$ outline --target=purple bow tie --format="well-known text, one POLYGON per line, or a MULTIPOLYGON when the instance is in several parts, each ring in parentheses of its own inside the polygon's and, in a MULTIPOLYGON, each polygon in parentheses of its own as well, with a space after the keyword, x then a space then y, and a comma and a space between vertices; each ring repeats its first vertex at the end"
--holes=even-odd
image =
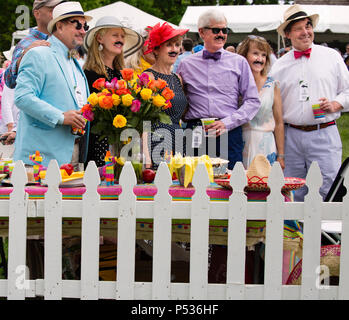
POLYGON ((204 50, 203 53, 203 58, 206 59, 210 59, 219 60, 221 57, 221 53, 222 52, 218 51, 214 53, 212 53, 206 50, 204 50))

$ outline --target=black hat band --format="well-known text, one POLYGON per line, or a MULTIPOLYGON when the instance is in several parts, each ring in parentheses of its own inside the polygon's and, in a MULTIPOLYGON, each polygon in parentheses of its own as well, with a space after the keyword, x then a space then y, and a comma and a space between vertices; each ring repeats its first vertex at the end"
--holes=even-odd
POLYGON ((303 11, 299 11, 301 12, 298 12, 292 15, 285 20, 287 21, 300 17, 304 16, 305 17, 309 16, 303 11))

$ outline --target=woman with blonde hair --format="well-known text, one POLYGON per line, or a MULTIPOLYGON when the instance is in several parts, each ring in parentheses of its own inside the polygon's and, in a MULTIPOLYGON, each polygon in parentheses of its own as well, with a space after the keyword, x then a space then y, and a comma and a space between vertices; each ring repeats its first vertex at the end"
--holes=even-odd
MULTIPOLYGON (((121 79, 121 72, 125 65, 124 58, 138 51, 143 45, 144 41, 141 35, 135 31, 124 26, 116 17, 107 16, 99 19, 96 23, 95 27, 89 30, 86 34, 84 40, 84 45, 87 50, 87 58, 83 68, 89 85, 90 93, 98 91, 92 85, 98 78, 105 78, 108 82, 114 78, 121 79)), ((107 138, 100 140, 98 136, 90 132, 89 139, 87 160, 85 166, 90 161, 95 161, 97 166, 103 166, 106 152, 109 148, 107 138)), ((94 124, 92 120, 91 127, 91 131, 94 124)))
POLYGON ((243 139, 244 143, 243 156, 243 162, 246 169, 248 168, 252 160, 258 154, 264 154, 272 165, 277 160, 284 170, 284 127, 282 111, 282 103, 279 85, 273 78, 268 76, 268 72, 270 67, 270 55, 272 51, 270 46, 264 38, 251 35, 246 38, 237 48, 237 53, 245 57, 249 64, 255 80, 260 95, 261 106, 258 112, 254 118, 243 126, 243 139))

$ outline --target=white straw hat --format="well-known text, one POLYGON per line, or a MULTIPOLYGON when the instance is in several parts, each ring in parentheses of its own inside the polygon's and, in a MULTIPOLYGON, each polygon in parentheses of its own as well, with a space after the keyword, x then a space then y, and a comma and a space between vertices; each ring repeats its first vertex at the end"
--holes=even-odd
POLYGON ((87 50, 90 47, 97 31, 101 29, 108 28, 122 28, 126 34, 125 41, 123 49, 124 56, 125 58, 129 56, 137 51, 143 46, 144 40, 142 36, 137 32, 127 27, 120 22, 117 17, 111 16, 104 16, 99 19, 96 23, 94 27, 87 32, 84 39, 84 46, 87 50))
POLYGON ((80 16, 85 18, 87 22, 93 19, 91 18, 93 17, 85 15, 80 3, 78 2, 72 2, 68 1, 70 2, 64 2, 56 6, 53 10, 52 15, 53 19, 48 23, 48 25, 47 29, 49 33, 52 33, 53 28, 56 23, 57 22, 66 18, 80 16))
POLYGON ((284 31, 287 26, 291 21, 298 20, 306 18, 310 18, 312 21, 313 28, 315 28, 319 20, 319 15, 317 14, 309 15, 305 12, 303 10, 300 5, 296 4, 294 4, 287 9, 284 14, 284 22, 277 28, 277 32, 282 36, 285 37, 285 35, 284 31))

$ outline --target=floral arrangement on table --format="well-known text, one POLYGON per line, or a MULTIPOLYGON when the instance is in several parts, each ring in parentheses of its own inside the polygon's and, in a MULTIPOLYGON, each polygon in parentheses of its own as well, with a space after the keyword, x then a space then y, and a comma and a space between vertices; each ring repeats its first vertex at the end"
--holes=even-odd
POLYGON ((174 96, 174 92, 168 87, 167 82, 161 79, 156 80, 150 79, 149 74, 143 73, 134 78, 134 69, 121 69, 122 80, 115 78, 109 82, 102 78, 97 79, 92 85, 100 92, 92 93, 88 98, 88 103, 82 107, 82 114, 87 121, 93 121, 91 132, 99 135, 101 140, 107 136, 109 145, 123 145, 120 141, 120 136, 123 129, 128 128, 135 128, 141 136, 143 132, 143 121, 151 121, 151 123, 163 122, 161 123, 171 124, 171 118, 163 111, 172 107, 171 100, 174 96))

